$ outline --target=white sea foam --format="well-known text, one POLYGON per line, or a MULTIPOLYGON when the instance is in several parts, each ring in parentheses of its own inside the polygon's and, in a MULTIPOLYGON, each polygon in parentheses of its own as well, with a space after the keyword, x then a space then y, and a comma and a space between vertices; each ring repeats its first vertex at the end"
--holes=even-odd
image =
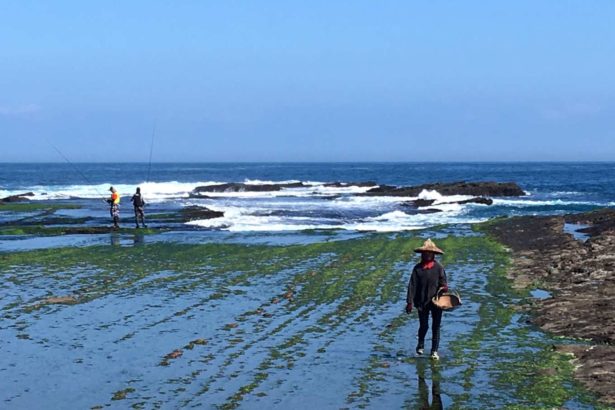
POLYGON ((438 204, 434 203, 433 205, 428 207, 422 208, 423 209, 435 209, 448 213, 458 213, 460 212, 468 206, 454 203, 448 204, 449 203, 444 203, 438 204))
MULTIPOLYGON (((223 212, 223 217, 189 222, 189 224, 207 228, 234 231, 296 231, 308 229, 335 229, 388 232, 421 229, 440 224, 472 223, 487 220, 479 214, 486 205, 470 203, 466 204, 453 203, 472 198, 460 195, 445 196, 435 190, 424 190, 416 197, 378 196, 364 196, 356 195, 367 191, 372 187, 345 186, 337 187, 314 181, 302 183, 307 186, 263 192, 203 192, 203 198, 189 198, 190 193, 197 187, 222 184, 227 182, 213 181, 189 182, 168 181, 134 184, 113 184, 122 197, 122 203, 126 203, 139 185, 146 201, 150 203, 171 201, 182 206, 204 206, 212 210, 223 212), (433 213, 418 213, 408 210, 404 203, 417 199, 433 200, 433 205, 421 209, 441 211, 433 213)), ((110 182, 96 185, 34 186, 14 191, 0 189, 0 197, 20 194, 31 191, 35 194, 33 199, 108 198, 110 182)), ((572 205, 600 205, 592 202, 565 200, 549 195, 540 197, 495 198, 493 210, 499 207, 510 208, 528 208, 528 210, 500 211, 523 213, 532 211, 531 207, 550 207, 559 208, 572 205)), ((247 178, 244 183, 255 185, 298 183, 298 180, 272 181, 247 178)), ((605 206, 615 206, 615 202, 610 202, 605 206)), ((561 194, 571 195, 572 191, 561 194)))
POLYGON ((520 199, 493 199, 493 205, 505 206, 522 207, 550 206, 582 205, 600 205, 599 203, 588 201, 571 201, 558 199, 554 200, 542 200, 520 199))
POLYGON ((430 190, 424 189, 418 194, 418 199, 429 200, 442 200, 443 197, 438 191, 434 190, 430 190))
MULTIPOLYGON (((471 219, 464 216, 466 208, 458 204, 445 204, 437 206, 442 212, 426 214, 408 214, 398 209, 386 211, 379 215, 361 218, 330 218, 318 216, 298 216, 294 215, 282 216, 266 214, 274 210, 292 210, 299 213, 320 214, 325 215, 329 211, 339 210, 339 203, 335 204, 331 201, 305 202, 289 202, 282 206, 280 202, 270 201, 252 203, 248 201, 235 201, 229 199, 225 201, 215 200, 208 201, 205 206, 212 210, 224 212, 224 216, 219 218, 192 221, 188 224, 209 228, 215 228, 233 231, 297 231, 309 229, 334 229, 387 232, 421 229, 440 224, 453 223, 472 223, 480 220, 475 218, 471 219)), ((366 202, 355 203, 355 210, 366 212, 381 209, 390 209, 391 202, 366 202), (364 205, 363 209, 356 205, 364 205)), ((349 208, 343 209, 348 212, 349 208)))
POLYGON ((255 179, 256 180, 248 179, 247 178, 244 180, 244 184, 253 185, 273 185, 280 184, 278 185, 287 184, 299 183, 303 181, 295 180, 276 181, 268 180, 270 181, 265 180, 261 180, 255 179))
POLYGON ((329 187, 321 185, 313 185, 315 186, 292 188, 283 187, 278 191, 243 191, 211 192, 203 192, 202 194, 209 197, 222 198, 255 198, 288 197, 327 197, 339 195, 346 195, 363 193, 370 189, 369 187, 348 186, 346 187, 329 187))
POLYGON ((382 205, 387 204, 393 204, 406 202, 411 201, 417 199, 416 197, 409 197, 387 196, 350 196, 346 197, 334 198, 331 202, 338 204, 341 206, 347 205, 354 206, 366 206, 380 204, 382 205))
MULTIPOLYGON (((109 193, 108 188, 113 185, 122 197, 132 196, 137 186, 141 187, 141 191, 146 200, 153 201, 180 198, 187 198, 194 189, 200 186, 209 186, 223 184, 227 182, 214 181, 188 182, 169 181, 165 182, 143 182, 136 184, 120 184, 109 182, 93 185, 66 185, 48 186, 36 185, 17 190, 0 190, 0 198, 31 192, 35 193, 32 199, 37 200, 81 198, 94 198, 107 197, 109 193)), ((283 188, 279 191, 252 192, 248 191, 232 192, 203 192, 203 195, 211 197, 251 198, 300 197, 313 197, 357 194, 365 192, 372 187, 347 186, 341 187, 328 187, 319 182, 303 182, 307 186, 296 188, 283 188)), ((295 180, 279 181, 248 180, 244 183, 255 185, 297 183, 302 181, 295 180)))
POLYGON ((544 194, 545 196, 550 197, 573 196, 580 196, 584 194, 582 192, 574 191, 557 191, 555 192, 549 192, 544 194))
POLYGON ((220 228, 231 231, 297 231, 311 229, 336 229, 341 227, 339 225, 324 223, 332 220, 327 220, 304 217, 287 217, 265 216, 256 216, 244 213, 240 210, 226 209, 224 217, 204 220, 197 220, 188 222, 188 224, 211 228, 220 228))
POLYGON ((409 215, 404 212, 397 210, 395 211, 389 212, 378 216, 376 217, 366 218, 367 221, 389 221, 396 220, 400 221, 405 220, 411 216, 409 215))
POLYGON ((424 190, 419 194, 418 199, 429 200, 434 200, 434 205, 445 203, 458 202, 471 199, 473 198, 473 196, 463 195, 451 195, 445 196, 441 194, 436 190, 424 190))
POLYGON ((194 188, 198 186, 219 184, 219 182, 214 182, 210 181, 204 182, 183 183, 175 181, 168 182, 153 182, 134 184, 118 184, 106 183, 94 185, 37 186, 28 187, 20 190, 10 191, 5 190, 0 192, 1 197, 21 194, 27 192, 32 192, 36 195, 30 199, 37 200, 61 199, 78 198, 94 198, 107 197, 109 194, 109 187, 113 186, 122 197, 130 197, 135 191, 136 187, 141 187, 141 191, 143 195, 147 200, 151 201, 175 198, 185 198, 194 188))

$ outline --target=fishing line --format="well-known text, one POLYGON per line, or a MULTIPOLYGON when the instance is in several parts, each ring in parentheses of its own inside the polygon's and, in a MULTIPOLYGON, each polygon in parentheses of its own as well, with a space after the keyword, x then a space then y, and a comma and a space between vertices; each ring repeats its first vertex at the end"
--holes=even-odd
POLYGON ((150 182, 149 181, 151 169, 152 161, 152 157, 154 141, 155 134, 156 128, 156 120, 154 123, 151 140, 149 158, 148 170, 147 174, 146 183, 150 182))
POLYGON ((99 191, 93 183, 88 179, 86 175, 82 173, 78 167, 73 163, 54 145, 50 143, 49 143, 54 150, 68 163, 72 166, 75 171, 90 185, 93 186, 94 189, 101 198, 106 202, 106 197, 99 192, 99 191))

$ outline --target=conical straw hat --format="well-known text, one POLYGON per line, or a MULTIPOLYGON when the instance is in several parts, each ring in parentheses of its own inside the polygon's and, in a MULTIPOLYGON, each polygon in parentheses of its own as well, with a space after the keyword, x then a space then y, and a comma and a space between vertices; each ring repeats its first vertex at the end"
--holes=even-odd
POLYGON ((444 251, 443 251, 437 247, 433 241, 430 240, 432 239, 427 239, 421 247, 415 249, 415 252, 419 253, 424 252, 431 252, 439 254, 444 254, 444 251))

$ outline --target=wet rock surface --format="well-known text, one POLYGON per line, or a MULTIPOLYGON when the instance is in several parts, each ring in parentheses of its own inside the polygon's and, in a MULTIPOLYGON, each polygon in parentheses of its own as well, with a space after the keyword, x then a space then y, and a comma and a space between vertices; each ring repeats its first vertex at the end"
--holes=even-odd
POLYGON ((545 217, 523 217, 503 219, 489 225, 486 230, 499 241, 511 249, 513 256, 509 275, 517 287, 540 287, 550 290, 554 296, 537 302, 532 321, 543 329, 556 335, 589 340, 589 345, 577 346, 568 350, 576 356, 580 366, 576 372, 576 377, 591 390, 600 395, 605 402, 615 404, 615 290, 615 209, 605 209, 581 214, 545 217), (589 226, 579 230, 591 236, 585 242, 575 239, 572 234, 564 232, 564 224, 583 224, 589 226))
POLYGON ((181 214, 184 221, 186 222, 194 220, 207 219, 222 217, 224 216, 224 212, 211 210, 205 207, 193 206, 189 206, 191 207, 186 207, 181 210, 181 214))

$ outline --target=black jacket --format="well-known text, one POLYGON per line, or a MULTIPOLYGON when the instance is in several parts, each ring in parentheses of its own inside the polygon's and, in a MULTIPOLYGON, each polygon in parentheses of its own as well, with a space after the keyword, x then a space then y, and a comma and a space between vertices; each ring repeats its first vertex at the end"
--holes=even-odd
POLYGON ((135 193, 132 197, 131 200, 133 202, 133 206, 136 207, 143 207, 145 204, 145 202, 140 194, 135 193))
POLYGON ((444 267, 436 261, 431 269, 423 269, 421 262, 414 266, 408 286, 407 299, 407 303, 411 303, 418 308, 423 308, 429 303, 436 294, 439 288, 447 285, 447 279, 444 267))

